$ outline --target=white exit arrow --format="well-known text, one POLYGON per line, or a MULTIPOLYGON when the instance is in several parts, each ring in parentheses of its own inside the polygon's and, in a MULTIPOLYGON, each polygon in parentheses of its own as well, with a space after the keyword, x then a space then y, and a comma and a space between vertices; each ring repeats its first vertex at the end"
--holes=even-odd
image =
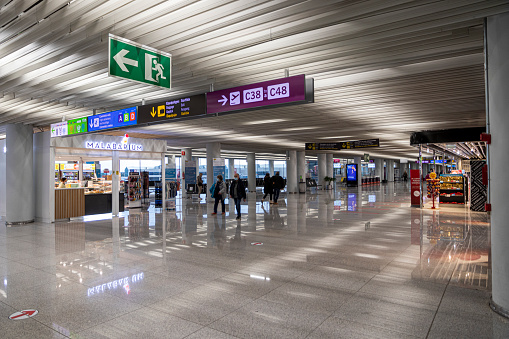
POLYGON ((228 102, 228 98, 227 98, 223 95, 222 94, 222 99, 218 100, 218 102, 222 102, 222 106, 223 106, 228 102))
POLYGON ((129 51, 125 49, 123 49, 119 52, 113 57, 121 69, 125 72, 129 72, 125 64, 132 65, 130 66, 138 67, 138 61, 136 60, 130 59, 125 57, 125 56, 129 51))

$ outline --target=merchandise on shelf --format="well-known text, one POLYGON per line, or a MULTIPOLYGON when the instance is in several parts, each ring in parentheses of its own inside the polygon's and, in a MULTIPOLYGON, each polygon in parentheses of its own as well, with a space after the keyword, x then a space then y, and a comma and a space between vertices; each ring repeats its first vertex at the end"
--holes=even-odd
POLYGON ((130 208, 135 207, 141 207, 142 189, 142 181, 139 172, 130 172, 128 176, 128 199, 130 208))
POLYGON ((440 177, 440 204, 465 204, 464 187, 464 178, 462 174, 441 174, 440 177))

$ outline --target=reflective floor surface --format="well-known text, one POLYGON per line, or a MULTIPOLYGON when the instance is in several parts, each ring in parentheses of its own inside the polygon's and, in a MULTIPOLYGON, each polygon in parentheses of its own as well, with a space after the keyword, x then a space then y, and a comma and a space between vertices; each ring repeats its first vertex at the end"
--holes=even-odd
POLYGON ((176 200, 176 210, 163 212, 159 209, 133 210, 115 218, 104 214, 65 222, 7 227, 0 221, 0 329, 2 338, 137 338, 350 338, 509 338, 509 322, 489 310, 490 270, 490 226, 487 214, 470 212, 461 206, 442 207, 435 211, 410 208, 409 186, 403 183, 389 184, 376 187, 346 189, 283 195, 278 206, 260 202, 261 193, 249 195, 242 207, 242 217, 239 222, 229 205, 225 215, 211 216, 212 204, 189 199, 176 200), (38 315, 25 320, 8 320, 9 315, 24 309, 38 309, 38 315))

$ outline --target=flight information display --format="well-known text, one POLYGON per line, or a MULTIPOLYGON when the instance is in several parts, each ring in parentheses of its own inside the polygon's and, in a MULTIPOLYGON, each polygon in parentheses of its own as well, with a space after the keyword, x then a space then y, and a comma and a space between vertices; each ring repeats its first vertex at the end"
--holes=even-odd
POLYGON ((138 124, 137 123, 137 107, 131 107, 129 108, 123 109, 105 113, 91 116, 88 117, 88 131, 91 132, 115 128, 120 128, 138 124))
POLYGON ((138 106, 138 112, 137 123, 140 124, 146 123, 170 121, 175 119, 184 118, 206 114, 206 99, 205 94, 201 94, 182 98, 174 99, 148 105, 138 106))

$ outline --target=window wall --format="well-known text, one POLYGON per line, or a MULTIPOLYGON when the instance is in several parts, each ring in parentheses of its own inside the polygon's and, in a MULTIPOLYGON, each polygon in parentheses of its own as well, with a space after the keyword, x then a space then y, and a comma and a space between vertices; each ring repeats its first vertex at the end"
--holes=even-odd
POLYGON ((247 160, 245 159, 234 159, 234 170, 238 173, 240 178, 247 178, 247 160))
POLYGON ((256 160, 256 177, 259 178, 264 178, 266 173, 270 173, 269 168, 269 161, 267 160, 256 160))
POLYGON ((279 172, 280 176, 284 178, 286 178, 287 174, 286 167, 286 161, 274 161, 274 173, 277 172, 279 172))

